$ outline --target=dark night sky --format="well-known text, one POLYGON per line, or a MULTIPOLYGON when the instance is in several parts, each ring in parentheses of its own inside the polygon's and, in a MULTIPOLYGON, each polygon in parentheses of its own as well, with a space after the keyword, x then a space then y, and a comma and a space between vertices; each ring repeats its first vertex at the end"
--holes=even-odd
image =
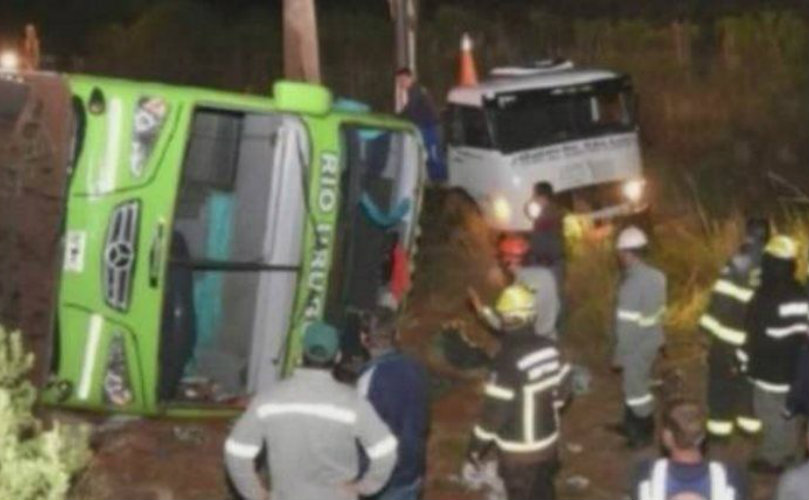
MULTIPOLYGON (((156 4, 175 0, 0 0, 0 43, 7 43, 17 37, 24 22, 33 21, 39 26, 41 38, 51 46, 60 46, 63 50, 78 49, 87 33, 106 24, 127 23, 137 18, 138 14, 156 4)), ((675 16, 686 16, 692 18, 719 15, 727 12, 759 7, 771 8, 792 7, 809 14, 809 0, 421 0, 423 15, 429 16, 439 4, 450 3, 476 9, 525 6, 544 7, 548 10, 573 16, 599 16, 665 18, 675 16)), ((225 18, 236 17, 245 12, 257 9, 280 12, 281 0, 185 0, 209 5, 225 18)), ((374 12, 383 17, 387 16, 386 0, 316 0, 319 10, 339 8, 374 12)))

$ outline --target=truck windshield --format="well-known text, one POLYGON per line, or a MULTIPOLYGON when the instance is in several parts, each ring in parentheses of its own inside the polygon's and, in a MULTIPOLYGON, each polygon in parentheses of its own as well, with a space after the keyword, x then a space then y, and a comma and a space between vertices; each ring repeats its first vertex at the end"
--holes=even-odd
POLYGON ((633 114, 632 92, 628 85, 617 80, 582 86, 516 92, 498 95, 488 103, 489 117, 493 125, 496 148, 505 153, 510 153, 556 143, 599 136, 606 134, 632 130, 636 126, 633 114))

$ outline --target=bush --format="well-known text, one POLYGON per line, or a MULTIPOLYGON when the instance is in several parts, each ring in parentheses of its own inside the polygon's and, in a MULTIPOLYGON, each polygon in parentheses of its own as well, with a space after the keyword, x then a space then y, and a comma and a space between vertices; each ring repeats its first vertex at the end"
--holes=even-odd
POLYGON ((74 475, 85 466, 89 458, 89 430, 85 427, 63 426, 56 422, 47 431, 33 412, 37 391, 27 378, 33 364, 33 355, 26 352, 23 346, 20 332, 8 332, 0 325, 0 498, 20 500, 56 500, 65 498, 74 475))

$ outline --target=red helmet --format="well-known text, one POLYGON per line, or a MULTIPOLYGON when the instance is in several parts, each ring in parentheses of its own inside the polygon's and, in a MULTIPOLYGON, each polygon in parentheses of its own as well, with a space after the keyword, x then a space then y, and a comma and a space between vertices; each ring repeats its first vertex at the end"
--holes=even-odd
POLYGON ((500 241, 498 245, 498 253, 501 260, 506 263, 513 264, 520 264, 529 250, 529 244, 525 239, 519 236, 505 236, 500 241))

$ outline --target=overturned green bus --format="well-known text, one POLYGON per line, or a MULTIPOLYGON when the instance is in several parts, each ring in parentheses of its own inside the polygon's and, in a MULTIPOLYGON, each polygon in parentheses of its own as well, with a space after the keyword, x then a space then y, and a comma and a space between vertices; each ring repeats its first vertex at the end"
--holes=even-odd
MULTIPOLYGON (((201 89, 85 76, 0 73, 0 133, 5 134, 4 164, 22 161, 21 149, 12 146, 25 140, 26 121, 35 115, 65 120, 63 139, 48 137, 65 153, 53 160, 64 173, 58 232, 61 250, 52 274, 53 289, 43 362, 46 403, 73 408, 157 415, 198 416, 228 413, 241 406, 249 394, 267 387, 294 368, 299 358, 301 332, 307 323, 322 318, 348 331, 357 328, 358 315, 382 302, 400 308, 408 287, 401 270, 412 271, 425 158, 417 131, 404 121, 360 111, 342 110, 325 87, 289 82, 275 84, 272 99, 201 89)), ((25 196, 24 190, 0 194, 0 208, 12 206, 25 196)))

